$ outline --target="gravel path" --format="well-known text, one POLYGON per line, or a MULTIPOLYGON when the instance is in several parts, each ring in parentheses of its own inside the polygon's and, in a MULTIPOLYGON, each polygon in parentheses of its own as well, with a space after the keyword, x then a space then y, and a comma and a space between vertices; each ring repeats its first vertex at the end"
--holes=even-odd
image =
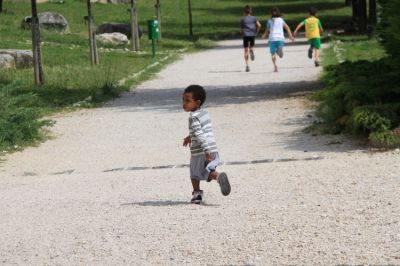
POLYGON ((182 60, 166 68, 154 79, 100 108, 59 115, 53 131, 55 137, 39 146, 10 155, 0 166, 0 265, 219 265, 344 264, 400 265, 399 183, 400 155, 397 151, 373 153, 341 136, 312 136, 302 133, 302 129, 316 119, 305 96, 319 87, 315 81, 320 71, 306 56, 307 46, 299 44, 285 47, 285 58, 279 62, 281 72, 274 74, 265 43, 260 41, 256 49, 256 61, 251 63, 251 72, 245 74, 240 41, 226 41, 213 50, 183 56, 182 60), (204 183, 205 205, 190 205, 191 187, 188 172, 189 151, 181 146, 182 139, 187 133, 187 114, 181 110, 181 95, 183 88, 192 83, 202 84, 208 91, 207 108, 212 119, 223 164, 220 169, 229 173, 233 192, 227 197, 222 196, 216 183, 204 183))

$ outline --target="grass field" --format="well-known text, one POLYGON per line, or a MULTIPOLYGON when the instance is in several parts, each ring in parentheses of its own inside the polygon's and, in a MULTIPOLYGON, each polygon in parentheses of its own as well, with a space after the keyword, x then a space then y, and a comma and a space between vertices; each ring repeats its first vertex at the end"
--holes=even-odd
MULTIPOLYGON (((38 4, 38 12, 51 11, 61 13, 69 23, 71 34, 60 34, 48 31, 41 31, 43 61, 46 83, 39 87, 34 85, 33 69, 0 69, 0 96, 3 106, 0 110, 0 150, 11 150, 41 139, 40 129, 44 124, 38 122, 43 116, 69 108, 75 108, 79 102, 84 107, 94 106, 151 77, 164 66, 178 58, 183 48, 188 52, 210 47, 213 40, 239 37, 238 25, 245 4, 253 6, 254 13, 264 25, 271 7, 277 5, 281 8, 285 19, 292 28, 306 16, 309 6, 315 6, 320 10, 319 15, 326 29, 341 28, 349 20, 350 8, 344 6, 344 0, 282 0, 278 1, 254 0, 245 1, 239 0, 212 0, 192 1, 194 38, 189 38, 187 1, 175 0, 161 1, 163 39, 157 49, 158 53, 154 59, 151 55, 151 45, 145 33, 141 40, 141 53, 129 52, 129 44, 107 51, 111 47, 99 44, 99 56, 100 66, 91 67, 89 53, 87 29, 83 18, 87 13, 85 0, 64 0, 64 4, 56 3, 38 4), (140 76, 130 79, 123 85, 119 85, 118 81, 142 70, 155 62, 169 56, 156 67, 143 72, 140 76), (36 114, 32 116, 23 118, 28 114, 36 114)), ((4 12, 0 14, 0 49, 31 49, 31 31, 21 29, 21 22, 24 17, 30 15, 30 3, 6 1, 2 4, 4 12)), ((128 5, 93 4, 93 13, 96 25, 106 22, 129 23, 128 5)), ((147 19, 153 19, 155 14, 154 1, 146 0, 137 0, 137 7, 140 26, 146 31, 147 19)))

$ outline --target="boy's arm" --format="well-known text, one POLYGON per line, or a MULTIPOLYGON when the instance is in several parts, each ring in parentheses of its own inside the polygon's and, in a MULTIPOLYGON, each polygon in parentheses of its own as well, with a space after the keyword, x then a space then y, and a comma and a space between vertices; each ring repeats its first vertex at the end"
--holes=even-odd
POLYGON ((263 38, 267 38, 269 34, 269 30, 267 27, 261 37, 263 38))
POLYGON ((190 136, 188 136, 184 138, 183 142, 183 146, 185 147, 189 145, 190 146, 191 144, 191 140, 190 136))
POLYGON ((294 32, 293 33, 294 37, 296 37, 297 33, 299 30, 304 24, 304 22, 300 22, 297 26, 294 32))
POLYGON ((261 24, 257 19, 256 21, 256 33, 258 34, 261 28, 261 24))
POLYGON ((243 36, 243 21, 241 18, 240 23, 240 32, 243 36))
POLYGON ((293 42, 295 40, 293 36, 289 26, 285 23, 284 26, 285 29, 288 33, 289 37, 293 42))
POLYGON ((324 30, 320 21, 321 20, 318 20, 318 24, 320 32, 323 33, 324 31, 324 30))

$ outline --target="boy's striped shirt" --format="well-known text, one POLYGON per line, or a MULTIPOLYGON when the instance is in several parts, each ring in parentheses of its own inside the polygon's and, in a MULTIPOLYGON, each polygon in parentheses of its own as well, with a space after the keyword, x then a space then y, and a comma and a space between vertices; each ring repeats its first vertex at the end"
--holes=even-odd
POLYGON ((206 153, 211 153, 218 152, 214 135, 212 129, 212 125, 207 111, 203 109, 199 109, 190 113, 189 122, 189 133, 191 140, 191 152, 192 156, 204 155, 206 153))

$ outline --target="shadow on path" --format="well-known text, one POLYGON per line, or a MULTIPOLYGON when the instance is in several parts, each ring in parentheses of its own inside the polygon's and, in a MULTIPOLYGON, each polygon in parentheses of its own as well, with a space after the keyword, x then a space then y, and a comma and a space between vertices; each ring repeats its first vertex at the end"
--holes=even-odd
MULTIPOLYGON (((147 201, 139 202, 125 203, 120 205, 123 206, 129 206, 136 205, 146 207, 157 207, 170 206, 189 205, 193 205, 193 204, 187 201, 173 201, 168 200, 164 201, 147 201)), ((215 204, 208 204, 203 202, 203 203, 199 205, 205 206, 209 206, 214 207, 219 206, 221 205, 215 204)))
MULTIPOLYGON (((302 81, 299 82, 266 83, 262 84, 242 86, 206 86, 207 94, 206 107, 217 107, 230 104, 245 104, 253 102, 267 101, 292 97, 309 94, 321 88, 321 83, 316 81, 302 81)), ((183 88, 169 88, 157 90, 147 89, 140 90, 126 94, 123 98, 116 99, 111 105, 104 107, 109 108, 116 108, 122 112, 139 112, 148 111, 171 112, 182 112, 181 100, 183 88)))

